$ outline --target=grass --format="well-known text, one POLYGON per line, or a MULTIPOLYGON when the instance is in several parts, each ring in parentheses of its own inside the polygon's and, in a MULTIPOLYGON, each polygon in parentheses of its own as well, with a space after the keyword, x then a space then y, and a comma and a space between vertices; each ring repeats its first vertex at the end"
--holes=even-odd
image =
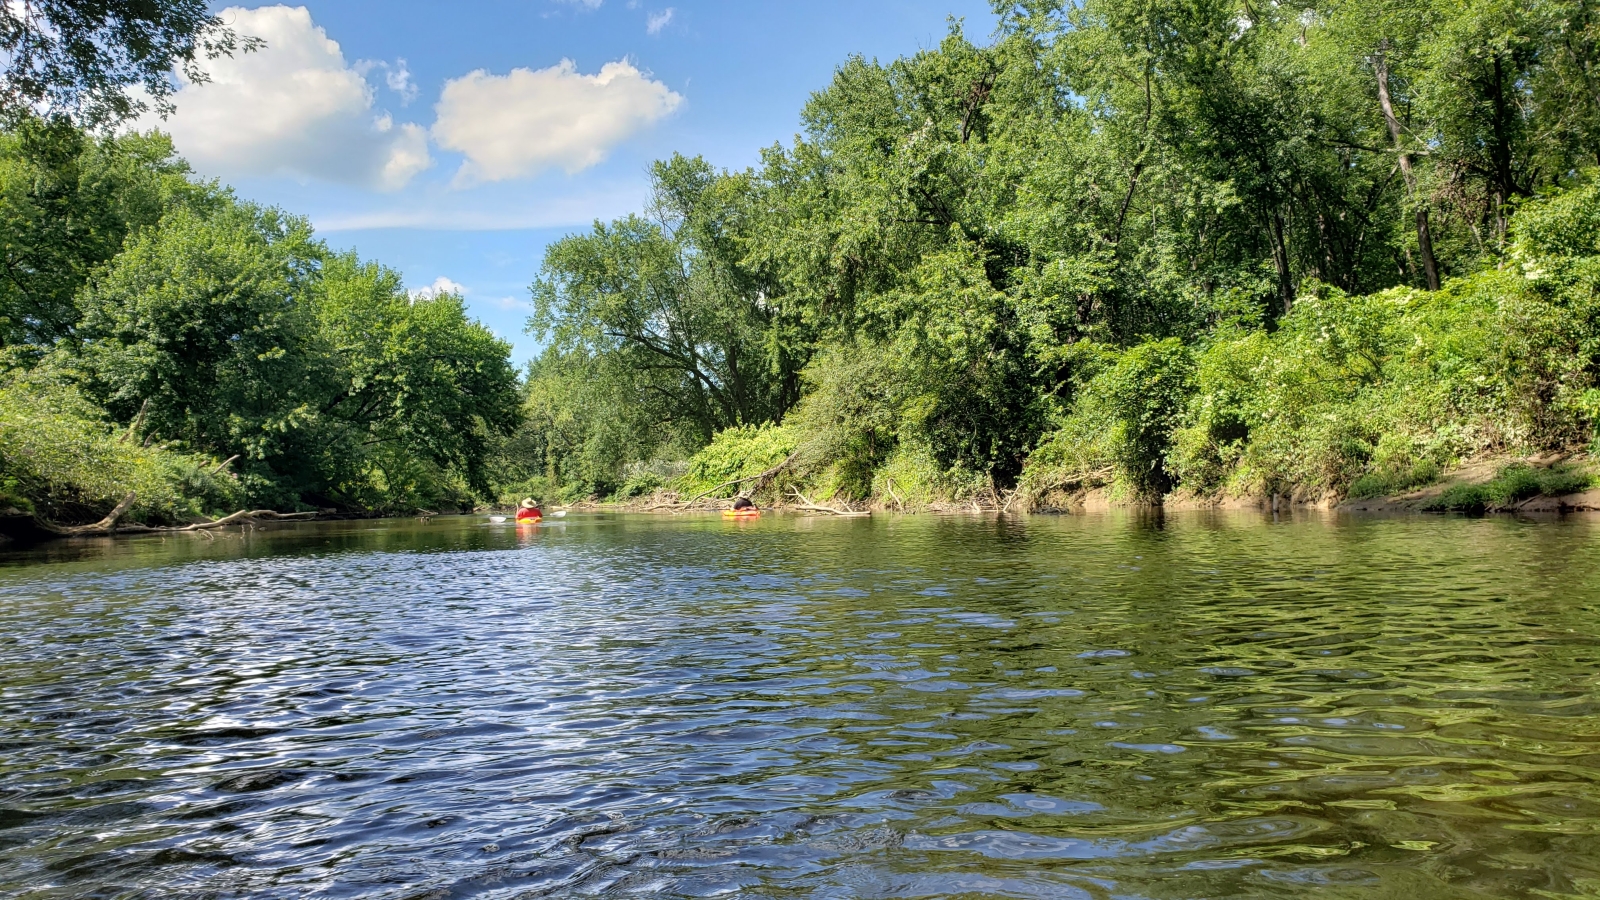
POLYGON ((1349 485, 1348 496, 1353 499, 1363 500, 1403 493, 1434 483, 1439 479, 1441 472, 1438 464, 1425 460, 1412 465, 1372 472, 1360 476, 1349 485))
POLYGON ((1477 484, 1460 483, 1451 486, 1423 506, 1423 510, 1478 513, 1501 508, 1538 496, 1556 496, 1584 491, 1595 484, 1595 476, 1568 466, 1540 469, 1521 463, 1503 467, 1491 481, 1477 484))

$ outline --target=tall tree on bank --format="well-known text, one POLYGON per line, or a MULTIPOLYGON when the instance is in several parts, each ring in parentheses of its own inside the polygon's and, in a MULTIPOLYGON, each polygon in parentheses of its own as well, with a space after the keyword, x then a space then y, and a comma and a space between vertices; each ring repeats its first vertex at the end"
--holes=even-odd
POLYGON ((166 211, 179 205, 208 210, 226 202, 226 195, 212 186, 191 182, 189 166, 175 156, 170 139, 158 134, 91 135, 63 120, 28 117, 0 135, 0 349, 13 348, 14 361, 23 362, 74 336, 81 314, 76 298, 91 272, 121 252, 126 238, 158 223, 166 211))
POLYGON ((532 287, 536 309, 529 326, 558 356, 572 354, 613 356, 644 376, 636 385, 645 394, 638 399, 706 443, 723 427, 776 421, 799 398, 799 373, 810 352, 775 301, 776 286, 767 272, 744 264, 741 240, 755 199, 750 175, 719 174, 702 160, 678 156, 653 168, 655 199, 646 215, 635 215, 559 241, 547 251, 542 278, 532 287))

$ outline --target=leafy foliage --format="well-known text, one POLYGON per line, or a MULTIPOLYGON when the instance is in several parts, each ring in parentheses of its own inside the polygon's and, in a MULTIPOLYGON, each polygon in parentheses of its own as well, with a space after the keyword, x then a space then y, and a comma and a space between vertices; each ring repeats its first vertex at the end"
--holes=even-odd
POLYGON ((15 372, 0 378, 0 505, 17 506, 58 521, 86 522, 98 519, 131 491, 138 497, 131 516, 147 522, 165 524, 185 522, 208 513, 236 509, 243 497, 235 481, 218 472, 211 458, 140 445, 104 420, 97 408, 69 386, 15 372))
MULTIPOLYGON (((255 506, 390 509, 464 505, 491 493, 491 457, 521 420, 516 374, 508 362, 509 347, 469 317, 459 296, 411 297, 394 271, 328 250, 302 219, 237 201, 213 185, 194 181, 163 136, 96 138, 58 122, 25 121, 0 135, 0 337, 4 368, 32 371, 40 380, 74 392, 72 422, 108 420, 131 432, 134 442, 169 447, 179 457, 226 460, 234 496, 255 506)), ((77 490, 83 511, 114 497, 107 484, 130 482, 126 473, 102 484, 79 476, 9 475, 54 509, 55 484, 101 485, 77 490)), ((199 508, 153 497, 148 513, 177 519, 199 508)), ((69 447, 95 442, 64 426, 55 432, 69 447)), ((210 496, 211 488, 196 484, 191 500, 210 496)), ((145 490, 166 490, 146 479, 145 490)))
POLYGON ((225 199, 211 186, 190 181, 188 167, 174 156, 171 141, 162 136, 132 134, 96 139, 59 120, 50 122, 28 117, 0 137, 0 269, 0 346, 34 345, 36 352, 73 336, 80 314, 75 298, 93 270, 117 255, 127 237, 157 224, 169 208, 213 209, 225 199))
POLYGON ((0 6, 0 49, 7 61, 0 79, 0 114, 25 115, 41 106, 57 116, 70 116, 87 125, 109 124, 128 119, 153 106, 164 115, 171 110, 172 70, 180 67, 191 81, 205 81, 201 59, 259 48, 259 39, 237 35, 201 0, 30 0, 0 6))
POLYGON ((955 24, 939 46, 888 63, 848 58, 801 112, 802 134, 746 172, 716 173, 681 158, 657 167, 658 199, 649 212, 556 245, 547 258, 536 324, 560 349, 606 360, 610 399, 580 391, 590 434, 606 434, 641 407, 672 429, 636 428, 582 465, 620 473, 629 463, 691 454, 723 429, 773 422, 793 431, 815 491, 894 502, 887 472, 952 491, 1019 488, 1029 498, 1109 478, 1128 496, 1260 490, 1311 495, 1406 490, 1475 455, 1546 450, 1589 440, 1599 409, 1595 194, 1586 168, 1600 158, 1600 97, 1593 89, 1600 24, 1579 1, 1322 0, 1264 5, 1223 0, 1000 0, 996 39, 978 46, 955 24), (771 378, 759 392, 736 392, 728 359, 748 359, 759 341, 771 378))
POLYGON ((795 452, 795 436, 783 427, 769 425, 730 428, 720 432, 712 443, 694 456, 686 472, 678 482, 680 493, 695 495, 711 492, 715 496, 737 496, 740 492, 740 485, 728 483, 743 479, 751 479, 775 468, 795 452))

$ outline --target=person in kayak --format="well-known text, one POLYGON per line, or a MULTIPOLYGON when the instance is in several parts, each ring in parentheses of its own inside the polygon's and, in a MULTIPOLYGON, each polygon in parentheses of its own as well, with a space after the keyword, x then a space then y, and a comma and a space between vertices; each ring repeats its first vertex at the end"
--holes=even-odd
POLYGON ((752 501, 744 497, 739 497, 733 503, 732 508, 734 511, 757 510, 758 508, 752 501))
POLYGON ((536 501, 531 498, 527 498, 522 501, 516 515, 516 521, 520 523, 537 522, 542 519, 542 512, 536 501))

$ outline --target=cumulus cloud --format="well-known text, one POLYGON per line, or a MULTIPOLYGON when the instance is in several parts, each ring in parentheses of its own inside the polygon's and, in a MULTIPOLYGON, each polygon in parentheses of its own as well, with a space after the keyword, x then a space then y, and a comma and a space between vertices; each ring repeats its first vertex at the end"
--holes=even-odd
POLYGON ((652 36, 657 35, 673 20, 675 9, 670 7, 661 12, 650 14, 647 19, 647 33, 652 36))
POLYGON ((430 300, 446 294, 462 297, 467 293, 467 288, 447 277, 440 275, 431 285, 411 291, 413 298, 419 300, 430 300))
MULTIPOLYGON (((361 68, 347 65, 339 45, 314 23, 307 8, 278 5, 256 9, 229 8, 219 14, 240 33, 263 38, 267 44, 261 51, 213 60, 205 65, 212 81, 203 84, 183 83, 175 96, 176 112, 167 122, 145 121, 139 125, 169 130, 178 148, 201 172, 227 177, 247 175, 283 175, 364 185, 389 190, 398 189, 432 164, 425 129, 413 123, 399 123, 375 108, 373 92, 361 68)), ((385 65, 389 85, 403 97, 416 92, 402 61, 396 68, 385 65)))
POLYGON ((538 71, 518 67, 502 77, 479 70, 447 83, 436 107, 437 119, 431 133, 439 146, 465 154, 466 160, 455 178, 458 184, 513 179, 557 166, 572 174, 602 162, 613 147, 676 110, 684 99, 661 82, 651 79, 626 60, 608 63, 595 75, 582 75, 570 59, 538 71))
POLYGON ((402 107, 407 105, 418 97, 419 90, 412 78, 407 62, 404 58, 398 58, 394 64, 380 60, 360 60, 351 68, 364 77, 375 71, 381 71, 388 88, 400 97, 402 107))

